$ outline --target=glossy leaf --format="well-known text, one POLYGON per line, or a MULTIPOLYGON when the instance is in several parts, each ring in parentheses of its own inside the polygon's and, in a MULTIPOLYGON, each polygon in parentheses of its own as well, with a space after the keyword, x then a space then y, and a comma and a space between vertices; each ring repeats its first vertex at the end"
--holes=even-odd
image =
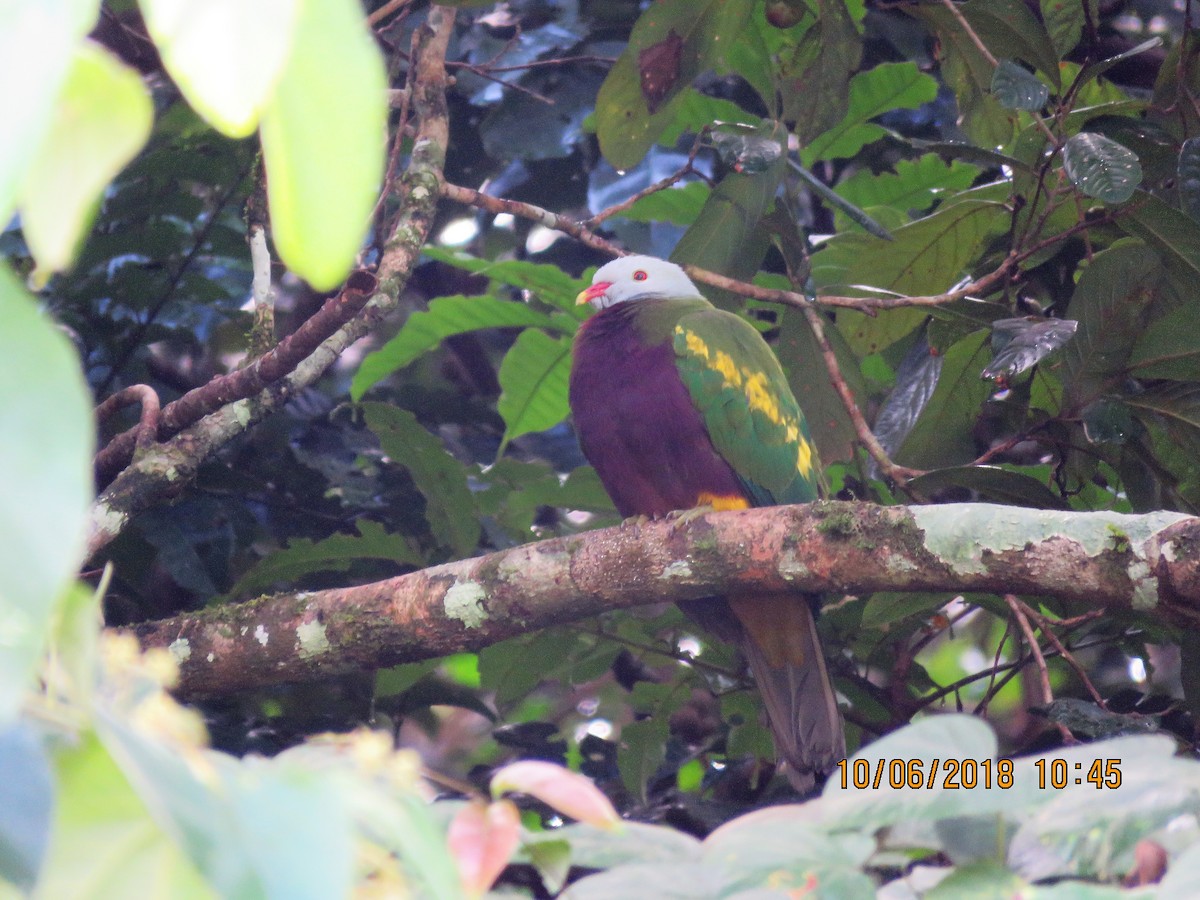
POLYGON ((1078 322, 1068 319, 1049 319, 1038 317, 1013 318, 993 321, 991 339, 994 356, 982 373, 982 377, 993 380, 1006 379, 1025 371, 1071 340, 1077 330, 1078 322))
POLYGON ((1032 65, 1050 80, 1056 88, 1059 84, 1058 55, 1043 25, 1022 0, 972 0, 961 5, 961 12, 993 54, 998 57, 1018 58, 1032 65))
POLYGON ((1200 138, 1190 138, 1183 143, 1180 149, 1178 160, 1179 191, 1184 210, 1195 220, 1200 222, 1200 138))
POLYGON ((1136 154, 1110 138, 1090 132, 1081 132, 1068 139, 1063 150, 1063 167, 1070 179, 1083 193, 1109 203, 1122 203, 1131 197, 1142 179, 1142 169, 1136 154))
POLYGON ((568 386, 571 362, 571 339, 566 337, 552 338, 536 327, 522 331, 500 365, 499 376, 502 392, 496 408, 507 425, 502 444, 531 432, 545 431, 563 421, 569 413, 568 386))
POLYGON ((1010 60, 1001 60, 994 73, 991 84, 991 91, 1004 108, 1032 111, 1042 110, 1049 97, 1049 88, 1033 74, 1010 60))
POLYGON ((463 296, 438 297, 430 302, 428 310, 411 313, 400 331, 382 347, 365 357, 354 377, 351 388, 351 398, 358 401, 371 386, 409 364, 422 354, 439 346, 446 337, 483 329, 532 326, 553 327, 555 322, 547 315, 523 303, 503 300, 487 295, 463 296))
POLYGON ((932 396, 938 383, 944 362, 942 355, 933 351, 924 335, 918 335, 896 369, 895 385, 877 416, 872 429, 880 443, 889 454, 894 453, 904 442, 932 396))
POLYGON ((379 50, 362 17, 361 7, 352 0, 297 0, 301 3, 290 54, 274 93, 263 112, 260 131, 267 178, 273 240, 283 262, 318 290, 331 290, 347 275, 363 240, 383 175, 387 115, 386 78, 379 50))
POLYGON ((59 328, 44 316, 6 268, 0 265, 0 429, 0 470, 21 475, 7 479, 0 497, 0 620, 4 636, 0 643, 0 727, 10 721, 20 705, 42 651, 55 605, 73 580, 84 553, 86 512, 92 497, 91 457, 95 440, 90 397, 73 347, 59 328))
POLYGON ((384 451, 395 463, 406 467, 416 486, 426 498, 425 515, 434 537, 457 556, 464 556, 474 549, 479 539, 480 525, 477 519, 474 500, 468 488, 465 467, 447 452, 440 439, 429 433, 410 412, 383 403, 364 403, 363 408, 366 424, 377 436, 384 451))
POLYGON ((985 345, 986 332, 979 332, 953 346, 946 354, 938 384, 928 404, 895 457, 896 461, 915 468, 929 469, 965 464, 976 456, 974 425, 991 391, 990 385, 980 380, 979 374, 987 357, 985 345))
POLYGON ((138 73, 95 44, 83 43, 77 51, 37 154, 28 171, 21 192, 22 227, 40 269, 48 273, 68 267, 80 241, 89 228, 100 193, 141 148, 151 132, 153 105, 138 73))
POLYGON ((139 4, 149 32, 169 74, 193 107, 217 129, 232 137, 246 137, 252 133, 287 61, 298 8, 305 0, 270 0, 249 5, 236 0, 208 0, 200 4, 179 0, 140 0, 139 4), (225 49, 220 55, 212 52, 216 45, 225 49))
POLYGON ((1116 400, 1101 399, 1089 404, 1080 413, 1084 434, 1087 440, 1094 444, 1106 443, 1123 444, 1133 436, 1134 430, 1133 418, 1128 406, 1116 400))
POLYGON ((709 196, 711 188, 703 182, 697 181, 660 191, 642 198, 628 209, 621 213, 623 217, 642 222, 669 222, 673 224, 686 226, 693 222, 709 196))

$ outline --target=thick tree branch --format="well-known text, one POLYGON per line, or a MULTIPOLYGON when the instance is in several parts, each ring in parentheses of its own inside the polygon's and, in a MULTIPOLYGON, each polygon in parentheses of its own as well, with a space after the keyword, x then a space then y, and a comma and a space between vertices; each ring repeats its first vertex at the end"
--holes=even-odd
POLYGON ((614 609, 745 591, 770 592, 975 591, 1053 596, 1097 607, 1153 609, 1172 622, 1200 620, 1200 519, 1167 512, 1139 516, 1030 510, 981 504, 899 507, 830 502, 709 514, 687 524, 665 519, 540 542, 356 587, 279 595, 143 624, 134 629, 145 646, 169 647, 181 664, 181 694, 195 696, 315 678, 355 669, 380 667, 481 647, 533 629, 589 617, 614 609))
MULTIPOLYGON (((171 408, 180 403, 179 416, 188 427, 139 457, 108 486, 91 508, 87 552, 90 558, 119 534, 134 513, 176 492, 194 476, 201 463, 227 442, 285 404, 295 393, 319 379, 347 346, 362 337, 394 306, 427 238, 434 219, 448 140, 445 51, 453 26, 454 10, 433 6, 420 33, 420 48, 413 75, 413 108, 421 118, 409 165, 401 182, 402 210, 386 245, 376 273, 379 291, 372 295, 361 289, 351 301, 355 280, 297 332, 251 366, 204 386, 163 409, 161 426, 170 427, 171 408), (327 307, 344 302, 357 307, 325 335, 327 307)), ((328 319, 340 319, 345 311, 328 311, 328 319)), ((120 438, 102 452, 103 457, 120 438)))

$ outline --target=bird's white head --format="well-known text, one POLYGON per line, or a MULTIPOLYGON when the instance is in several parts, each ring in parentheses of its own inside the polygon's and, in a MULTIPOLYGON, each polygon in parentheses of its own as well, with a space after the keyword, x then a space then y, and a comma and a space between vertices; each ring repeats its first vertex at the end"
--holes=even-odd
POLYGON ((635 255, 616 259, 600 267, 594 275, 591 285, 577 296, 577 304, 590 303, 597 309, 603 309, 626 301, 657 298, 703 297, 684 270, 676 264, 645 255, 635 255))

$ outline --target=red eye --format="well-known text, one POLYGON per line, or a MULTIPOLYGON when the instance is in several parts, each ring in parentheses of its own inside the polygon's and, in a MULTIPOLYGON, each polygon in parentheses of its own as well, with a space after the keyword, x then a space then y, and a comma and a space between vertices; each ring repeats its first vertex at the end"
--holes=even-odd
POLYGON ((633 279, 636 281, 645 281, 648 276, 646 271, 642 270, 638 270, 633 273, 633 279))

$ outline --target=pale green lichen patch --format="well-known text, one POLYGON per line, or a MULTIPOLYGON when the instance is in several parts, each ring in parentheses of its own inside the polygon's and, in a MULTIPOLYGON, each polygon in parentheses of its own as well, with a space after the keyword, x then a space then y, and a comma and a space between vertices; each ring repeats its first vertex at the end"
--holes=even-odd
POLYGON ((301 658, 307 658, 328 652, 330 648, 325 626, 320 621, 312 620, 303 623, 296 628, 297 645, 298 653, 301 658))
POLYGON ((256 628, 254 635, 255 639, 263 646, 267 646, 269 638, 269 634, 263 625, 259 624, 256 628))
POLYGON ((985 552, 996 554, 1023 549, 1026 545, 1057 537, 1077 542, 1090 556, 1114 549, 1114 536, 1119 534, 1131 552, 1142 554, 1145 542, 1155 533, 1187 516, 1183 514, 1163 511, 1137 516, 1106 512, 1087 513, 1021 509, 981 503, 965 503, 915 507, 910 510, 916 525, 924 531, 926 548, 954 571, 966 574, 978 574, 988 570, 982 561, 985 552))
POLYGON ((794 549, 788 547, 780 555, 777 565, 777 571, 784 580, 791 581, 808 577, 811 573, 810 568, 799 559, 794 549))
POLYGON ((689 563, 685 560, 680 560, 671 563, 665 567, 660 576, 661 580, 668 581, 680 578, 689 578, 693 573, 689 563))
POLYGON ((176 663, 182 665, 191 655, 192 651, 188 639, 184 638, 178 638, 171 643, 168 647, 168 651, 174 659, 176 663))
POLYGON ((483 586, 473 581, 456 581, 446 592, 443 602, 445 612, 448 618, 460 621, 468 628, 480 628, 487 621, 487 614, 483 602, 486 598, 486 592, 483 586))
POLYGON ((1159 599, 1159 580, 1152 572, 1150 565, 1142 559, 1137 559, 1128 565, 1126 570, 1131 580, 1133 587, 1132 605, 1134 609, 1143 610, 1149 610, 1155 607, 1159 599))

